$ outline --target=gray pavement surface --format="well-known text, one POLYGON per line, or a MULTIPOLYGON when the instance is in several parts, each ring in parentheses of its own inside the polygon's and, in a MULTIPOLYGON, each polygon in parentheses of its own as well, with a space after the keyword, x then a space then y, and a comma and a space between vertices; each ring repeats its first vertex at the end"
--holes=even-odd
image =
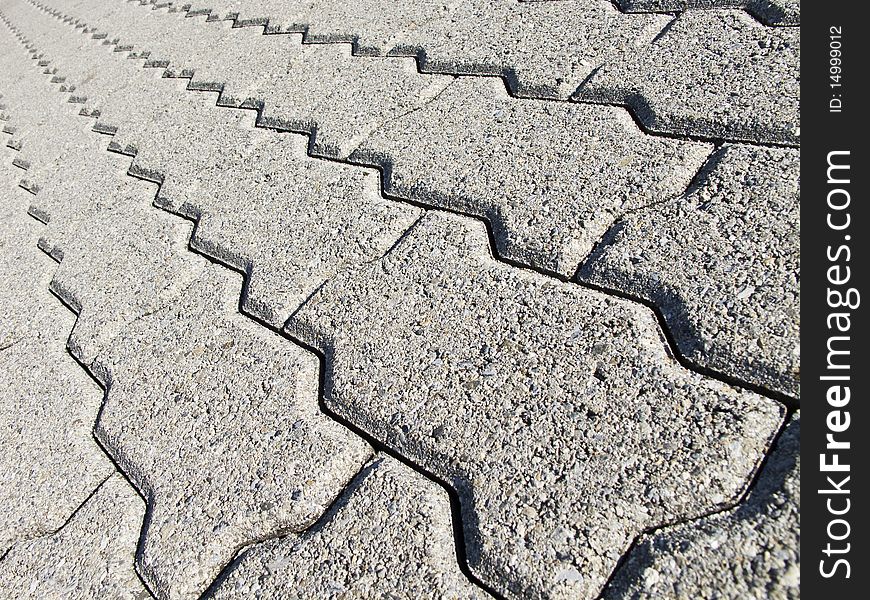
POLYGON ((645 528, 724 505, 740 493, 763 448, 781 422, 781 410, 764 399, 687 372, 668 357, 651 311, 625 301, 515 269, 492 260, 484 229, 479 223, 433 211, 427 214, 388 256, 356 273, 339 276, 322 288, 287 324, 292 335, 323 350, 333 369, 324 394, 327 406, 454 485, 462 501, 465 527, 472 542, 470 564, 480 577, 504 593, 522 597, 594 595, 628 542, 645 528))
POLYGON ((799 236, 798 3, 785 0, 478 1, 198 0, 190 4, 121 0, 0 0, 0 526, 0 596, 29 598, 584 598, 797 596, 799 564, 799 349, 799 236))
POLYGON ((470 582, 458 568, 450 520, 449 498, 441 487, 392 458, 379 456, 362 471, 357 481, 352 482, 345 493, 324 516, 322 522, 301 535, 293 535, 263 543, 248 550, 220 583, 211 597, 216 599, 340 597, 365 598, 383 597, 386 589, 399 589, 409 597, 433 597, 463 599, 480 599, 490 597, 470 582))
POLYGON ((19 543, 13 547, 0 563, 0 587, 9 598, 28 599, 62 598, 72 600, 89 600, 95 598, 110 598, 114 600, 144 600, 151 597, 132 569, 132 556, 135 551, 141 522, 145 509, 143 501, 120 475, 115 473, 97 487, 58 532, 19 543))

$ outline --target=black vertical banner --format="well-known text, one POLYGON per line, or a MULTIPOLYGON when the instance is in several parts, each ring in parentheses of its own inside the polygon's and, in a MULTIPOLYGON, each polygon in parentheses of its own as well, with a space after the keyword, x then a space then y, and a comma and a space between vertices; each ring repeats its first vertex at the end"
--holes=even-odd
POLYGON ((870 377, 867 323, 867 238, 870 231, 865 205, 867 201, 868 161, 864 142, 868 99, 865 93, 869 54, 864 2, 803 2, 801 9, 801 237, 801 414, 801 509, 801 591, 804 598, 830 597, 838 600, 869 598, 870 570, 867 548, 870 543, 866 524, 870 422, 867 407, 867 382, 870 377))

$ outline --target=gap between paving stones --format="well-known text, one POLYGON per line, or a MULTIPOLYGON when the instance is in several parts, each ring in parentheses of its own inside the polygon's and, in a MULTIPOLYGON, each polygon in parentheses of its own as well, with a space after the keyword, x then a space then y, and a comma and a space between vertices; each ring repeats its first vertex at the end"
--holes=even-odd
MULTIPOLYGON (((53 536, 65 528, 82 509, 98 492, 107 481, 117 472, 122 474, 126 479, 126 476, 118 469, 116 464, 115 466, 116 471, 111 473, 96 486, 70 514, 68 518, 56 529, 45 533, 39 536, 32 538, 26 538, 19 540, 5 551, 0 557, 0 562, 2 562, 17 543, 34 539, 53 536)), ((99 450, 103 450, 101 446, 99 450)))
MULTIPOLYGON (((105 449, 95 434, 91 426, 91 436, 92 440, 113 466, 114 470, 95 487, 69 515, 65 521, 57 528, 34 538, 27 538, 20 540, 8 548, 0 557, 0 563, 4 560, 17 543, 28 540, 44 538, 53 536, 62 531, 113 476, 118 473, 126 480, 128 485, 138 493, 146 500, 109 453, 105 449)), ((90 370, 86 368, 76 356, 65 346, 66 353, 103 391, 103 398, 98 414, 105 402, 106 394, 106 389, 90 370)), ((80 306, 77 310, 49 285, 48 291, 61 304, 72 313, 77 316, 80 311, 80 306)), ((27 214, 43 225, 47 223, 46 219, 28 209, 27 214)), ((46 251, 37 242, 37 247, 58 264, 61 259, 46 251)), ((12 164, 26 172, 29 166, 13 160, 12 164)), ((145 588, 150 591, 146 583, 134 568, 136 576, 145 588)), ((11 134, 14 128, 3 128, 4 133, 11 134)), ((32 194, 36 193, 23 185, 18 186, 32 194)), ((19 151, 17 147, 7 144, 12 150, 19 151)), ((146 510, 150 506, 146 503, 146 510)))
MULTIPOLYGON (((799 406, 798 402, 789 396, 748 383, 720 372, 696 365, 682 356, 668 328, 660 309, 648 301, 614 290, 584 282, 573 282, 579 285, 584 286, 641 303, 653 309, 656 315, 670 351, 672 355, 684 366, 708 376, 719 379, 727 383, 748 389, 778 400, 791 407, 799 406)), ((382 161, 377 167, 381 172, 381 192, 385 198, 409 204, 425 209, 432 208, 426 204, 393 195, 386 191, 384 184, 389 182, 391 166, 389 161, 382 161)), ((295 131, 298 133, 309 136, 309 156, 316 158, 371 168, 371 165, 339 160, 312 152, 313 141, 317 134, 316 127, 309 131, 295 131)), ((564 281, 568 279, 547 271, 521 264, 497 255, 497 250, 493 250, 494 255, 500 260, 518 268, 529 269, 550 277, 556 277, 564 281)), ((242 106, 257 111, 257 119, 256 126, 283 131, 287 129, 263 123, 262 114, 262 106, 242 106)), ((481 218, 485 223, 492 248, 498 248, 495 244, 495 237, 490 221, 481 218)), ((601 243, 613 229, 612 225, 595 248, 599 248, 601 243)), ((656 202, 666 202, 674 199, 682 195, 682 193, 673 197, 665 198, 656 202)), ((193 73, 178 75, 173 78, 191 78, 193 73)), ((445 209, 449 212, 469 216, 459 211, 451 209, 445 209)), ((64 82, 65 78, 53 76, 53 81, 64 82)), ((213 89, 202 90, 188 87, 194 91, 218 91, 213 89)), ((226 105, 220 103, 220 91, 216 105, 226 107, 226 105)), ((111 149, 125 153, 121 148, 113 148, 109 145, 111 149)), ((110 45, 115 42, 103 41, 104 45, 110 45)), ((48 61, 41 60, 40 64, 48 64, 48 61)), ((707 162, 700 169, 698 173, 702 172, 707 162)), ((98 39, 102 39, 104 35, 98 34, 98 39)), ((716 149, 709 156, 714 156, 716 149)), ((480 218, 475 215, 471 218, 480 218)), ((65 85, 60 87, 63 91, 65 85)))
MULTIPOLYGON (((523 264, 499 255, 491 217, 484 218, 451 208, 438 207, 438 209, 483 221, 490 239, 491 250, 495 258, 517 268, 526 269, 565 281, 572 281, 576 284, 643 304, 654 311, 671 354, 683 366, 707 376, 760 394, 778 400, 791 408, 799 407, 799 401, 791 396, 755 385, 724 373, 691 362, 680 353, 660 308, 649 301, 615 290, 576 280, 576 274, 583 263, 579 266, 572 277, 568 278, 546 270, 523 264)), ((314 158, 369 168, 377 168, 380 172, 381 195, 388 199, 408 204, 426 210, 434 207, 422 202, 389 193, 392 167, 391 160, 380 158, 364 163, 349 159, 339 159, 314 151, 317 134, 317 127, 291 129, 263 118, 264 103, 250 103, 239 106, 222 101, 222 83, 212 86, 192 87, 188 84, 187 89, 191 91, 217 93, 216 106, 254 110, 257 114, 255 126, 282 132, 289 132, 308 136, 308 155, 314 158)), ((687 190, 642 206, 638 210, 660 203, 677 199, 692 189, 698 178, 716 154, 719 147, 726 140, 717 140, 713 149, 688 186, 687 190)), ((193 80, 194 72, 187 70, 175 72, 168 69, 169 61, 146 61, 143 68, 165 68, 164 77, 193 80)), ((618 224, 618 219, 603 236, 583 262, 589 259, 618 224)), ((90 34, 94 39, 103 39, 103 45, 110 46, 117 45, 118 40, 108 40, 108 33, 90 34)), ((124 149, 110 146, 110 149, 134 156, 124 149)), ((90 29, 81 22, 74 27, 82 27, 85 34, 90 29)), ((680 139, 689 139, 681 136, 664 136, 680 139)), ((415 108, 408 112, 422 109, 424 105, 415 108)), ((519 100, 533 101, 537 100, 523 98, 519 100)), ((642 129, 633 114, 634 121, 642 129)), ((75 98, 83 102, 84 98, 75 98)))
MULTIPOLYGON (((188 242, 188 250, 205 258, 211 262, 238 272, 243 276, 243 285, 239 303, 239 312, 259 324, 317 355, 320 363, 320 375, 318 401, 321 411, 346 427, 364 439, 376 449, 393 457, 435 482, 448 491, 453 517, 454 540, 456 544, 457 555, 458 561, 463 572, 469 579, 495 597, 500 597, 482 584, 470 573, 465 556, 465 552, 463 528, 463 523, 459 509, 459 503, 458 494, 455 489, 444 481, 416 465, 401 455, 361 431, 351 423, 332 413, 323 404, 323 392, 329 371, 329 366, 323 354, 317 350, 301 342, 283 331, 275 328, 247 313, 241 308, 248 281, 248 273, 236 268, 210 256, 206 253, 193 247, 188 242)), ((684 367, 731 384, 749 389, 769 398, 783 400, 787 407, 787 413, 790 418, 795 409, 794 400, 787 398, 776 398, 777 395, 763 389, 754 389, 743 382, 730 381, 723 375, 713 372, 705 372, 694 365, 684 363, 682 357, 674 350, 675 346, 667 331, 663 326, 663 320, 656 307, 652 307, 659 321, 660 331, 663 335, 669 351, 684 367)), ((750 489, 754 487, 763 466, 767 461, 769 452, 763 456, 760 464, 753 477, 746 484, 742 492, 736 500, 728 506, 702 515, 697 518, 702 518, 730 510, 743 502, 750 489)), ((488 222, 484 219, 469 216, 457 211, 448 210, 444 212, 453 212, 467 218, 474 218, 484 222, 490 240, 490 253, 497 259, 508 263, 517 268, 527 269, 538 272, 549 277, 555 277, 550 273, 544 272, 508 261, 496 256, 494 250, 494 235, 488 222)), ((697 519, 681 519, 647 530, 638 535, 614 567, 610 577, 608 583, 642 535, 650 533, 661 527, 671 526, 682 523, 691 523, 697 519)), ((650 306, 649 303, 609 290, 601 290, 596 286, 571 282, 579 285, 621 297, 650 306)), ((162 177, 151 177, 131 172, 127 172, 130 176, 162 184, 162 177)), ((384 197, 424 208, 430 208, 423 205, 397 197, 393 198, 383 191, 383 179, 382 181, 382 193, 384 197)), ((247 547, 238 550, 235 557, 223 570, 219 578, 232 566, 247 547)), ((779 439, 785 426, 785 420, 771 441, 770 448, 779 439)), ((394 243, 393 247, 412 231, 416 225, 416 221, 394 243)), ((53 290, 51 291, 74 313, 79 312, 53 290)), ((146 531, 148 518, 151 510, 149 503, 142 531, 146 531)), ((66 78, 53 76, 52 83, 63 83, 66 78)), ((130 156, 135 156, 135 153, 120 152, 117 148, 109 150, 130 156)), ((344 161, 312 155, 313 157, 343 163, 344 161)), ((47 66, 50 62, 41 59, 37 62, 41 66, 47 66)), ((334 502, 337 502, 346 495, 348 487, 343 492, 334 502)), ((88 369, 79 363, 93 378, 95 376, 88 369)), ((198 224, 196 219, 190 219, 194 224, 194 231, 198 224)), ((384 167, 377 167, 381 172, 382 178, 384 175, 384 167)), ((357 481, 360 476, 359 472, 352 481, 357 481)), ((266 538, 257 541, 264 541, 281 535, 266 538)), ((258 110, 259 116, 259 109, 252 106, 251 110, 258 110)), ((104 385, 95 377, 98 382, 105 389, 104 385)), ((393 251, 391 247, 385 255, 393 251)), ((374 262, 381 259, 374 259, 369 262, 374 262)), ((662 200, 662 202, 670 200, 670 198, 662 200)), ((563 278, 557 278, 564 281, 568 281, 563 278)), ((15 28, 7 23, 14 31, 15 28)), ((37 51, 31 50, 34 55, 37 51)), ((106 134, 110 132, 97 132, 106 134)), ((214 584, 208 588, 213 589, 214 584)), ((66 88, 63 84, 60 88, 66 88)), ((265 126, 258 123, 257 126, 265 126)), ((365 166, 363 168, 374 168, 365 166)), ((140 535, 140 546, 142 539, 140 535)), ((160 207, 156 202, 155 206, 160 207)), ((301 135, 311 135, 305 133, 301 135)), ((602 591, 606 589, 606 584, 602 591)))
MULTIPOLYGON (((519 81, 513 69, 506 69, 501 75, 462 73, 450 69, 436 68, 428 64, 425 48, 418 48, 413 52, 382 56, 360 51, 357 35, 353 39, 323 38, 309 35, 309 25, 298 31, 270 29, 268 17, 245 19, 239 19, 237 15, 230 14, 225 17, 214 17, 209 8, 198 11, 187 11, 187 17, 206 16, 206 24, 230 20, 232 28, 253 27, 263 27, 263 35, 302 34, 302 43, 311 45, 320 44, 350 44, 352 56, 360 58, 389 58, 393 56, 402 56, 414 58, 418 72, 424 75, 452 75, 456 77, 497 77, 503 81, 508 95, 517 100, 552 102, 569 102, 607 106, 616 106, 625 109, 640 130, 647 135, 687 141, 711 142, 718 146, 727 142, 743 143, 750 145, 777 147, 795 147, 791 144, 776 142, 744 141, 736 139, 681 133, 674 133, 650 128, 640 115, 652 114, 646 99, 638 95, 630 98, 625 102, 609 102, 585 98, 577 98, 561 100, 553 98, 542 98, 518 95, 519 81)), ((665 14, 673 17, 649 43, 654 43, 671 29, 682 11, 637 11, 649 14, 665 14)), ((165 7, 172 11, 183 11, 191 5, 174 8, 172 2, 160 2, 156 0, 126 0, 130 2, 138 2, 142 5, 152 5, 154 11, 165 7)), ((602 66, 598 66, 578 86, 574 92, 575 96, 602 66)), ((639 14, 625 12, 615 0, 610 1, 622 14, 639 14)), ((753 14, 747 11, 750 16, 763 25, 767 25, 753 14)), ((35 4, 37 0, 27 0, 35 4)))
MULTIPOLYGON (((422 75, 447 75, 457 77, 493 77, 501 79, 509 96, 514 99, 536 102, 566 102, 623 108, 628 113, 640 131, 649 136, 686 141, 707 142, 719 145, 729 142, 768 147, 799 147, 799 145, 774 141, 752 141, 735 138, 683 133, 675 133, 652 128, 644 122, 643 115, 653 114, 646 99, 637 94, 622 102, 614 102, 575 96, 603 65, 596 67, 578 86, 570 99, 546 98, 518 95, 519 80, 512 69, 504 69, 501 74, 459 72, 449 68, 435 68, 427 62, 425 49, 419 48, 412 52, 384 55, 367 53, 360 50, 358 39, 319 38, 308 35, 308 26, 300 30, 280 30, 269 26, 269 17, 241 19, 231 14, 223 18, 214 16, 208 9, 192 10, 189 4, 176 8, 172 2, 158 2, 154 0, 123 0, 145 6, 151 6, 153 10, 166 9, 170 12, 186 12, 185 17, 206 17, 204 22, 215 24, 225 21, 232 22, 231 29, 247 27, 261 27, 264 35, 277 35, 302 34, 302 45, 348 44, 351 48, 351 55, 361 59, 393 58, 400 57, 413 58, 418 72, 422 75)), ((33 6, 76 27, 83 27, 83 34, 93 33, 93 39, 102 39, 106 45, 117 45, 118 39, 110 40, 107 33, 97 32, 96 28, 87 26, 77 18, 44 5, 35 0, 26 0, 33 6)), ((169 68, 169 60, 147 60, 151 53, 146 51, 136 53, 133 45, 118 45, 114 52, 131 52, 130 58, 146 58, 145 67, 169 68)), ((654 43, 673 26, 681 12, 667 12, 643 11, 648 13, 665 14, 674 16, 649 43, 654 43)), ((166 76, 192 78, 194 73, 184 70, 179 74, 171 74, 166 76)), ((215 86, 207 91, 223 91, 215 86)))

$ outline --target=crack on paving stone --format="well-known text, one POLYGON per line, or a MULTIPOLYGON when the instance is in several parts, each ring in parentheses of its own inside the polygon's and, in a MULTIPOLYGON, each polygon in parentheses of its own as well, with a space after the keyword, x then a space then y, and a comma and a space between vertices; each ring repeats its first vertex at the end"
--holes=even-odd
POLYGON ((383 459, 376 457, 365 464, 346 485, 318 519, 303 532, 283 532, 264 537, 248 544, 237 550, 230 562, 228 562, 213 581, 199 597, 199 600, 205 600, 212 598, 217 591, 251 548, 267 541, 281 539, 291 534, 298 535, 305 533, 312 533, 322 530, 333 518, 338 509, 347 504, 351 495, 360 487, 362 483, 383 459))
POLYGON ((605 600, 607 592, 623 565, 626 563, 644 536, 653 534, 657 531, 680 525, 689 525, 714 516, 727 513, 737 508, 745 503, 752 492, 759 484, 763 472, 773 452, 791 422, 792 418, 798 409, 787 406, 784 418, 777 430, 768 442, 767 449, 761 456, 755 471, 746 483, 745 487, 731 506, 723 506, 691 518, 679 519, 644 530, 634 538, 627 549, 616 562, 610 574, 602 587, 596 600, 605 600))
MULTIPOLYGON (((375 451, 391 456, 437 484, 447 492, 450 498, 453 530, 459 568, 469 580, 495 598, 502 597, 477 578, 468 567, 465 550, 464 533, 457 538, 457 531, 463 531, 463 521, 459 508, 459 500, 453 487, 443 480, 368 434, 353 423, 336 414, 326 406, 324 392, 327 380, 327 374, 331 372, 331 365, 324 354, 287 333, 283 328, 277 328, 257 317, 244 307, 244 294, 240 294, 238 312, 259 325, 317 356, 319 363, 318 406, 321 412, 367 442, 375 451)), ((238 267, 189 244, 188 249, 191 253, 201 256, 211 263, 234 271, 243 276, 243 291, 249 284, 249 274, 238 267)), ((199 224, 194 217, 171 213, 183 219, 193 221, 195 228, 199 224)), ((287 533, 283 532, 252 543, 256 543, 277 537, 281 537, 287 533)), ((401 235, 406 235, 420 219, 401 235)), ((133 174, 128 174, 133 177, 143 178, 133 174)))
MULTIPOLYGON (((404 118, 425 108, 438 99, 450 88, 456 83, 459 77, 455 76, 450 82, 430 98, 426 99, 423 103, 413 107, 402 113, 392 117, 384 119, 368 132, 367 136, 370 137, 382 129, 386 125, 404 118)), ((366 140, 361 140, 353 149, 349 151, 348 156, 353 155, 366 140)))
MULTIPOLYGON (((0 563, 6 558, 10 551, 14 549, 16 545, 25 542, 53 536, 57 534, 69 524, 90 500, 95 496, 105 483, 115 475, 115 472, 112 472, 99 483, 95 487, 71 513, 65 521, 58 527, 52 531, 48 531, 36 536, 16 540, 0 557, 0 563)), ((117 464, 115 467, 117 473, 117 464)))
MULTIPOLYGON (((241 562, 246 554, 255 546, 264 542, 283 538, 291 534, 299 536, 313 534, 324 530, 329 526, 341 509, 351 501, 354 494, 377 467, 384 461, 385 457, 377 454, 389 456, 398 460, 404 465, 409 467, 417 473, 433 481, 447 492, 450 502, 452 517, 455 507, 451 488, 435 477, 431 477, 424 471, 416 468, 414 464, 405 460, 400 456, 392 453, 387 449, 376 450, 375 457, 367 462, 326 509, 318 520, 302 532, 285 532, 266 537, 251 543, 239 549, 233 558, 221 571, 212 583, 200 596, 198 600, 207 600, 211 599, 237 565, 241 562)), ((460 538, 457 537, 455 529, 455 519, 452 519, 454 527, 453 533, 454 549, 457 554, 457 561, 462 572, 469 580, 495 599, 502 600, 502 596, 479 581, 470 572, 466 572, 463 566, 463 561, 458 558, 463 550, 460 546, 460 538)))
MULTIPOLYGON (((724 157, 723 144, 717 143, 704 161, 697 169, 684 190, 664 198, 651 201, 635 207, 622 210, 621 216, 614 223, 621 221, 627 216, 653 207, 687 198, 704 184, 706 179, 724 157)), ((575 273, 575 278, 584 265, 591 262, 592 254, 598 246, 597 243, 588 256, 582 260, 575 273)), ((601 240, 608 234, 606 232, 601 240)))
MULTIPOLYGON (((580 282, 575 279, 575 283, 589 289, 644 305, 653 311, 659 323, 659 331, 664 336, 669 353, 685 368, 710 378, 740 389, 744 389, 780 402, 790 409, 794 410, 800 408, 800 400, 782 392, 768 389, 695 362, 686 357, 680 350, 680 346, 674 337, 665 317, 658 304, 626 292, 613 288, 584 281, 580 282)), ((685 312, 684 305, 681 299, 671 291, 666 289, 662 293, 669 294, 668 301, 679 307, 681 314, 685 312)), ((755 365, 743 364, 744 368, 752 367, 755 372, 768 373, 777 378, 780 374, 770 369, 760 369, 755 365)))

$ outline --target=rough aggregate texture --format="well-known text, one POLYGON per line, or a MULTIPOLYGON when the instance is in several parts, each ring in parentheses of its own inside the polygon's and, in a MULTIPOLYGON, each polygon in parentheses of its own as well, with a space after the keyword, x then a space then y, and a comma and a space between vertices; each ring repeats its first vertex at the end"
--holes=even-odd
POLYGON ((0 588, 9 598, 26 599, 64 598, 70 600, 89 600, 95 598, 118 600, 145 600, 151 597, 138 578, 133 568, 133 562, 139 530, 145 510, 143 501, 122 477, 116 473, 107 479, 58 532, 15 545, 0 563, 0 588))
POLYGON ((106 375, 108 393, 95 428, 99 439, 148 500, 151 512, 137 565, 148 585, 164 598, 197 598, 240 547, 279 532, 303 530, 315 521, 369 456, 370 449, 364 441, 320 413, 317 404, 317 358, 236 313, 240 279, 224 268, 208 267, 175 304, 140 319, 117 337, 115 347, 96 367, 106 375))
POLYGON ((579 88, 576 98, 627 104, 650 131, 699 135, 715 139, 799 145, 800 33, 798 28, 774 28, 761 25, 743 11, 688 11, 681 14, 667 31, 653 43, 638 49, 633 49, 602 67, 579 88))
POLYGON ((365 0, 349 5, 338 0, 229 2, 219 0, 192 3, 191 11, 210 9, 217 16, 233 16, 242 22, 268 23, 271 31, 303 31, 312 41, 352 41, 362 54, 419 56, 424 70, 457 73, 506 75, 518 93, 533 97, 567 98, 594 69, 604 63, 621 48, 649 43, 669 21, 664 15, 625 15, 608 2, 599 0, 576 0, 565 2, 524 3, 513 0, 462 0, 447 2, 429 0, 389 3, 365 0))
POLYGON ((48 290, 55 263, 37 249, 39 224, 25 213, 30 194, 13 184, 20 171, 11 165, 11 150, 4 148, 0 151, 0 281, 0 371, 3 375, 0 387, 0 531, 0 556, 14 543, 34 538, 60 527, 76 508, 112 470, 112 466, 93 441, 90 431, 102 398, 99 388, 65 351, 65 342, 75 318, 48 290))
POLYGON ((676 21, 645 0, 617 5, 607 0, 487 1, 200 0, 206 6, 132 0, 0 0, 0 353, 0 557, 0 597, 234 597, 485 598, 488 590, 511 598, 677 597, 795 597, 800 552, 796 422, 770 450, 786 411, 774 397, 798 406, 798 150, 799 139, 796 95, 797 3, 685 2, 676 21))
POLYGON ((519 103, 508 96, 499 81, 469 78, 457 81, 427 107, 387 125, 369 139, 351 156, 352 160, 385 166, 387 192, 436 206, 451 208, 486 217, 492 223, 500 256, 569 277, 612 223, 625 212, 681 193, 712 149, 711 145, 644 136, 623 109, 563 103, 519 103))

